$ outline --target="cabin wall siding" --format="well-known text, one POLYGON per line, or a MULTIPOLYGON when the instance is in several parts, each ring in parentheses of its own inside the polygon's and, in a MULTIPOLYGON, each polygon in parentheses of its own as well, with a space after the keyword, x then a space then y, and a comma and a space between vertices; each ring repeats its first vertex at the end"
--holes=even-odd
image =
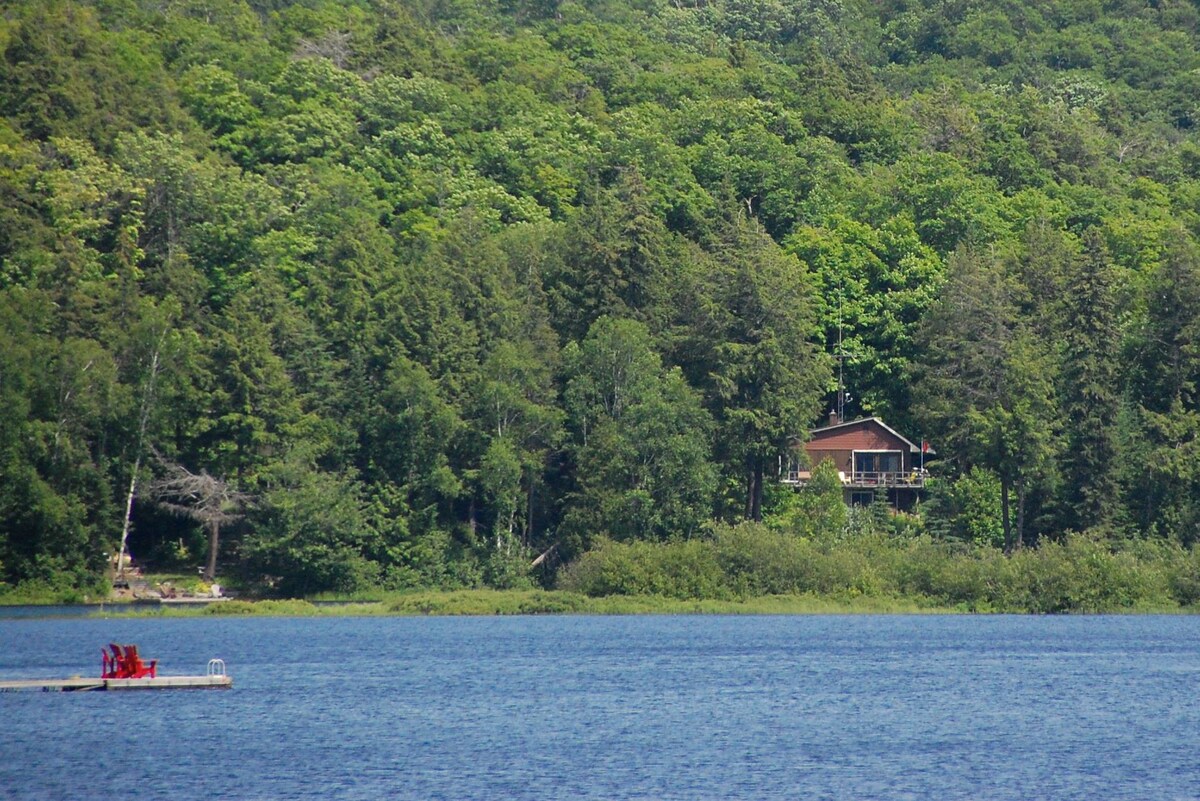
POLYGON ((814 468, 826 459, 832 460, 838 469, 848 474, 852 471, 852 453, 856 450, 868 450, 899 451, 902 455, 902 471, 907 472, 913 468, 915 454, 911 453, 907 443, 867 420, 860 426, 851 426, 824 433, 819 430, 812 433, 811 438, 805 445, 805 450, 814 468))
POLYGON ((847 451, 815 450, 810 444, 806 449, 811 465, 814 469, 825 460, 829 460, 833 462, 837 469, 847 474, 851 473, 851 452, 847 451))

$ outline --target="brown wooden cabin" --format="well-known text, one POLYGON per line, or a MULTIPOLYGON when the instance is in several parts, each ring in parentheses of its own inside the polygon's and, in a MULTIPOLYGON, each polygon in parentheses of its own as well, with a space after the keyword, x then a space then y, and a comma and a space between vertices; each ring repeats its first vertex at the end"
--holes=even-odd
POLYGON ((926 443, 924 454, 921 445, 912 442, 875 416, 839 423, 832 415, 830 425, 809 431, 809 440, 802 445, 808 459, 797 457, 791 460, 781 476, 782 483, 803 486, 811 476, 811 468, 803 466, 806 462, 813 467, 828 459, 834 463, 842 480, 846 505, 869 505, 881 492, 895 509, 909 509, 914 505, 924 487, 927 476, 923 462, 934 453, 926 443))

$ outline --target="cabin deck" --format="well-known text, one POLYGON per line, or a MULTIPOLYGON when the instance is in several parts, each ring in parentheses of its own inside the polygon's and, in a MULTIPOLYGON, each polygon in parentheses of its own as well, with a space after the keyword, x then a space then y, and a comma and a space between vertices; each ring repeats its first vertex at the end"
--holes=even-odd
MULTIPOLYGON (((923 489, 928 476, 925 470, 920 468, 909 471, 874 471, 870 472, 862 471, 847 473, 840 471, 838 475, 843 487, 851 489, 898 488, 907 489, 923 489)), ((780 479, 781 483, 796 486, 805 486, 811 479, 811 471, 806 470, 790 469, 780 479)))

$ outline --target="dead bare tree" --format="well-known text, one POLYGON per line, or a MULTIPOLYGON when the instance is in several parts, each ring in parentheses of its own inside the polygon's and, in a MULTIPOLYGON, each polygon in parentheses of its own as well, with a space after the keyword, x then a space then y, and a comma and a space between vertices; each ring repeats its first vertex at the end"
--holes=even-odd
POLYGON ((209 535, 209 546, 203 578, 210 583, 215 576, 221 526, 240 519, 252 496, 233 489, 227 481, 213 476, 202 470, 197 474, 176 463, 166 460, 159 455, 158 459, 166 474, 150 482, 147 494, 162 508, 174 514, 194 520, 206 528, 209 535))
POLYGON ((295 59, 312 58, 326 58, 340 69, 345 69, 353 54, 352 39, 350 32, 332 31, 316 39, 301 39, 297 44, 293 55, 295 59))

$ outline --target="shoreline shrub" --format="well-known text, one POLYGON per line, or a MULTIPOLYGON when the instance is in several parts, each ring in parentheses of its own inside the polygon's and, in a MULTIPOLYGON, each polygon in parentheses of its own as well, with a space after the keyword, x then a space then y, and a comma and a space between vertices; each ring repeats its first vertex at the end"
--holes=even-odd
POLYGON ((820 596, 902 598, 978 611, 1028 612, 1041 614, 1110 612, 1176 608, 1200 602, 1200 555, 1181 549, 1119 547, 1095 535, 1071 534, 1062 542, 1047 541, 1007 556, 996 548, 933 539, 929 536, 899 537, 867 532, 845 540, 819 542, 758 524, 746 523, 733 526, 716 526, 708 538, 664 543, 605 541, 562 570, 557 589, 592 597, 646 595, 688 600, 714 600, 812 594, 820 596))

